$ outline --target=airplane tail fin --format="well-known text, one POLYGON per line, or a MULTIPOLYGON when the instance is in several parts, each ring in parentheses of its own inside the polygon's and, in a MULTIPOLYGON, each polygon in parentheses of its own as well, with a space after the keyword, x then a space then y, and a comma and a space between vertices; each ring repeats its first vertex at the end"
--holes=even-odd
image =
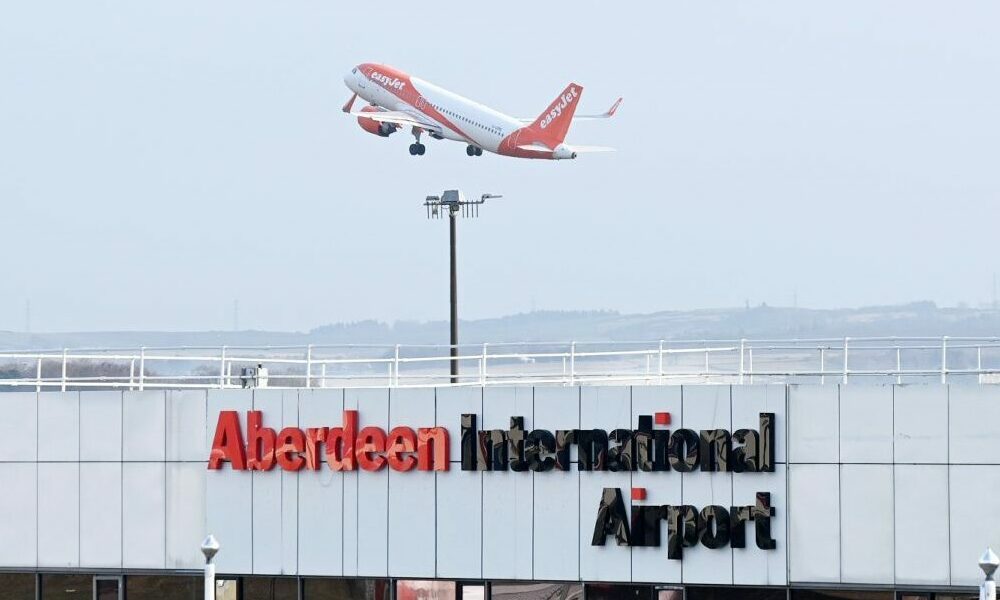
POLYGON ((538 137, 552 147, 562 143, 566 137, 584 87, 571 82, 565 89, 532 124, 530 127, 538 137))

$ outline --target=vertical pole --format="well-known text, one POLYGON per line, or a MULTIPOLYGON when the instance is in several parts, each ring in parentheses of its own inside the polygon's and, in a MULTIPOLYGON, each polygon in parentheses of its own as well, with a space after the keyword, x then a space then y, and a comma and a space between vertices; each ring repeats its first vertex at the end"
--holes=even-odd
POLYGON ((663 340, 660 339, 658 349, 658 382, 662 385, 664 376, 663 365, 663 360, 664 356, 663 349, 663 340))
POLYGON ((570 355, 570 365, 569 384, 572 385, 574 384, 575 376, 575 341, 571 342, 570 355))
POLYGON ((400 356, 400 344, 395 344, 394 359, 393 367, 394 375, 394 384, 397 388, 399 385, 399 378, 400 356))
POLYGON ((897 371, 896 381, 897 385, 902 383, 901 357, 901 347, 897 346, 896 351, 896 373, 897 371))
POLYGON ((825 384, 825 347, 820 347, 820 385, 825 384))
POLYGON ((456 248, 456 211, 452 208, 449 212, 450 257, 450 345, 451 367, 450 371, 452 384, 458 383, 458 323, 457 271, 456 248))
POLYGON ((325 389, 326 385, 326 373, 327 365, 325 362, 321 364, 321 378, 320 387, 325 389))
POLYGON ((482 346, 482 354, 480 366, 480 382, 482 386, 486 386, 487 372, 487 355, 488 343, 484 342, 482 346))
POLYGON ((311 344, 307 346, 306 361, 306 375, 305 388, 311 388, 312 370, 312 346, 311 344))
POLYGON ((706 346, 705 350, 704 363, 705 378, 707 383, 709 380, 709 350, 706 346))
POLYGON ((753 385, 753 347, 751 346, 748 350, 748 356, 749 378, 749 384, 753 385))
POLYGON ((981 384, 983 379, 982 366, 982 345, 977 346, 977 379, 981 384))
POLYGON ((135 360, 133 357, 130 361, 129 380, 129 389, 131 392, 134 388, 135 364, 135 360))
POLYGON ((145 363, 145 347, 141 347, 140 350, 139 378, 139 391, 144 391, 145 363))
POLYGON ((204 600, 216 600, 216 571, 215 564, 208 560, 205 565, 204 586, 204 600))
POLYGON ((744 371, 745 373, 744 362, 745 348, 746 340, 741 338, 739 348, 739 377, 738 381, 741 386, 744 382, 744 371))
POLYGON ((941 383, 943 384, 947 383, 946 377, 947 371, 947 343, 948 337, 943 335, 942 339, 941 352, 941 375, 940 373, 941 383))
POLYGON ((62 353, 61 376, 61 391, 65 392, 67 384, 67 349, 64 348, 62 353))
POLYGON ((220 368, 219 377, 219 388, 222 389, 225 387, 226 361, 226 347, 224 344, 221 348, 220 368))
POLYGON ((849 338, 845 336, 843 343, 843 371, 842 380, 843 384, 848 384, 848 352, 849 338))
POLYGON ((36 392, 40 392, 42 387, 41 379, 42 377, 42 358, 39 356, 36 363, 36 392))

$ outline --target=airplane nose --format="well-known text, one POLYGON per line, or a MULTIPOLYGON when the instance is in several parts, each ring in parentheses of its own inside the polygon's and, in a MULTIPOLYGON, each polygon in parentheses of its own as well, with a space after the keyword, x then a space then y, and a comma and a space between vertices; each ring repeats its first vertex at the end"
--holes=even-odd
POLYGON ((352 85, 354 80, 354 76, 352 72, 347 72, 344 76, 344 82, 347 87, 353 90, 353 86, 352 85))

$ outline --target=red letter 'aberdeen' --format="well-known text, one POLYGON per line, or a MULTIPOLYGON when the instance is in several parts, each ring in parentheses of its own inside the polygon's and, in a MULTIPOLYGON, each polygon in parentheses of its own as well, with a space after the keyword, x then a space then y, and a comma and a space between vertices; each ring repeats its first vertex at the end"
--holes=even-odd
POLYGON ((209 461, 208 468, 213 470, 220 469, 223 462, 229 461, 234 470, 246 470, 245 450, 237 411, 221 411, 219 417, 209 461))

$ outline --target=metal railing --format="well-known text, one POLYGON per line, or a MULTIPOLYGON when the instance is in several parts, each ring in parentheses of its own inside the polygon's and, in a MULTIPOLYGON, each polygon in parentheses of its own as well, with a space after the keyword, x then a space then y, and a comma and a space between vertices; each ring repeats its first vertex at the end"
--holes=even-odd
POLYGON ((538 342, 459 345, 457 358, 450 357, 450 346, 410 345, 326 345, 246 347, 147 347, 127 349, 66 349, 0 352, 0 389, 62 390, 92 388, 141 390, 158 389, 253 387, 265 381, 244 375, 243 368, 265 367, 267 387, 395 387, 524 385, 547 384, 562 385, 696 383, 728 384, 968 381, 1000 383, 1000 338, 965 337, 847 338, 830 339, 741 340, 664 340, 648 342, 538 342), (449 383, 451 360, 460 364, 458 383, 449 383))

